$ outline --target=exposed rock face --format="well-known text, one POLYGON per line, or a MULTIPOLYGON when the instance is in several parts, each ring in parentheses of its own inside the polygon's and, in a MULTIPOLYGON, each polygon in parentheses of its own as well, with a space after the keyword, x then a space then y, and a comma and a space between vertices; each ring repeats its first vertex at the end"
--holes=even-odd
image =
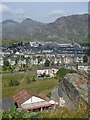
POLYGON ((63 97, 66 102, 66 106, 70 108, 74 108, 75 107, 79 105, 77 104, 79 104, 81 100, 85 102, 86 103, 88 103, 88 84, 87 86, 88 80, 81 76, 75 73, 72 74, 67 74, 64 78, 60 84, 60 87, 58 89, 58 93, 60 97, 63 97))

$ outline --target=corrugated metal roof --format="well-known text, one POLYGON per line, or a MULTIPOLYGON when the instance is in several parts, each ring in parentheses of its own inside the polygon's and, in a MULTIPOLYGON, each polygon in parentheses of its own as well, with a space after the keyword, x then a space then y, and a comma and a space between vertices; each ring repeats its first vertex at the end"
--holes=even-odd
POLYGON ((28 92, 24 90, 22 90, 22 91, 16 94, 13 98, 17 103, 19 105, 20 105, 26 101, 31 97, 36 94, 30 91, 31 92, 28 92))
POLYGON ((29 99, 33 96, 34 96, 38 97, 47 101, 51 100, 44 95, 43 96, 40 94, 38 95, 34 93, 31 91, 27 92, 29 91, 23 90, 19 92, 12 98, 15 100, 15 103, 16 101, 19 106, 23 103, 29 99))

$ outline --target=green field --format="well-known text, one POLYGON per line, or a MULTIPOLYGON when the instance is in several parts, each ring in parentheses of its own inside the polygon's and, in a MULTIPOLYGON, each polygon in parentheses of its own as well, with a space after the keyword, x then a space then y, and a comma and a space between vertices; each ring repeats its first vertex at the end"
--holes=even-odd
POLYGON ((2 96, 3 98, 12 97, 19 91, 23 90, 23 89, 25 90, 32 91, 38 94, 41 92, 47 95, 54 87, 58 86, 58 80, 55 78, 44 78, 42 79, 35 77, 36 81, 34 82, 27 83, 27 80, 31 80, 33 76, 37 76, 35 74, 23 73, 15 73, 17 74, 3 75, 2 78, 2 96), (15 80, 19 81, 20 84, 18 86, 14 86, 10 87, 8 86, 8 82, 11 80, 15 80))

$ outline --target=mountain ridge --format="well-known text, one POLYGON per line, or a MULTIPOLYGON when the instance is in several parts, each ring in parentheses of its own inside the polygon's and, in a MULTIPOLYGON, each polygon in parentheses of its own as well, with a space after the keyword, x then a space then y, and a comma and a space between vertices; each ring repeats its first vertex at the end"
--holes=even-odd
POLYGON ((88 32, 88 14, 82 14, 80 15, 71 15, 57 18, 54 22, 48 23, 44 23, 33 20, 29 18, 27 18, 21 22, 20 23, 16 22, 12 24, 7 25, 2 23, 2 38, 4 42, 6 38, 8 40, 12 39, 15 41, 13 42, 22 41, 52 41, 52 42, 55 41, 60 43, 75 42, 83 42, 83 41, 87 42, 88 32))

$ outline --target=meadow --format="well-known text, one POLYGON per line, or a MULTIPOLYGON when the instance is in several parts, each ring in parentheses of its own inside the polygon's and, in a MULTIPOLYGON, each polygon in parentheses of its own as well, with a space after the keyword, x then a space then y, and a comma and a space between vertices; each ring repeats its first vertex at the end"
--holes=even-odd
POLYGON ((2 97, 5 98, 12 97, 18 92, 24 89, 25 90, 34 92, 38 94, 41 93, 43 93, 47 95, 52 89, 55 89, 53 88, 59 85, 57 84, 59 84, 57 79, 55 78, 37 78, 35 73, 29 74, 31 73, 17 73, 15 74, 11 74, 3 75, 2 78, 2 97), (19 85, 15 86, 11 86, 11 88, 8 84, 10 80, 14 81, 15 80, 19 82, 19 85), (33 76, 35 77, 35 81, 32 81, 33 76), (31 82, 28 82, 29 81, 31 82))

